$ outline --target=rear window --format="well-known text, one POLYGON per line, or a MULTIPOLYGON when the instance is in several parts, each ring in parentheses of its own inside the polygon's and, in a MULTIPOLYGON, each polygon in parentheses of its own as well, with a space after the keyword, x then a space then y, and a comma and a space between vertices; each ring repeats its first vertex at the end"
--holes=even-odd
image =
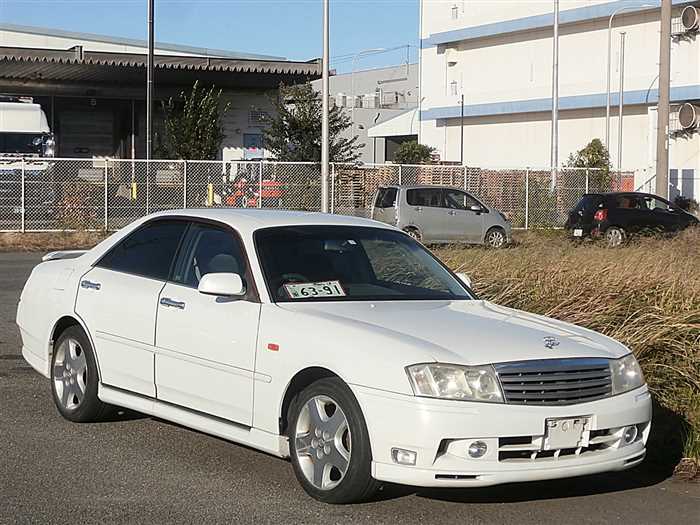
POLYGON ((397 188, 379 188, 377 196, 375 203, 375 207, 384 209, 394 207, 396 201, 397 193, 397 188))
POLYGON ((574 209, 574 211, 580 211, 587 212, 592 211, 598 208, 602 202, 602 195, 591 194, 589 195, 584 195, 578 203, 574 209))

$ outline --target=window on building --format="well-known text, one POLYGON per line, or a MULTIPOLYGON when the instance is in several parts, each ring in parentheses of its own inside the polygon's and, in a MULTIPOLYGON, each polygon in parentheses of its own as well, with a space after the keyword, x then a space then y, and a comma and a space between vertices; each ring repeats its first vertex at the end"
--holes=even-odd
POLYGON ((451 8, 451 17, 453 20, 457 20, 459 17, 459 8, 457 5, 453 5, 451 8))

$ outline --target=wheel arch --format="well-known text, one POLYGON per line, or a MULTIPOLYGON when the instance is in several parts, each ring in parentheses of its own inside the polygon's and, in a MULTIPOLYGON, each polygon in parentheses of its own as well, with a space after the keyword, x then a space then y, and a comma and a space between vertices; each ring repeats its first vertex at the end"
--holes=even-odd
POLYGON ((299 371, 291 378, 285 390, 280 407, 279 420, 279 431, 280 435, 285 435, 288 425, 288 414, 290 406, 295 397, 307 387, 319 379, 328 378, 337 378, 347 384, 340 375, 322 366, 310 366, 299 371))
POLYGON ((64 314, 54 322, 48 338, 47 347, 48 362, 50 367, 52 361, 55 342, 65 330, 73 326, 77 326, 84 332, 92 347, 93 353, 98 371, 98 377, 101 377, 99 360, 93 339, 83 321, 77 315, 71 314, 64 314))
POLYGON ((505 228, 502 226, 497 224, 489 227, 488 227, 484 233, 483 237, 482 242, 485 243, 490 231, 496 230, 500 230, 507 238, 507 233, 505 228))

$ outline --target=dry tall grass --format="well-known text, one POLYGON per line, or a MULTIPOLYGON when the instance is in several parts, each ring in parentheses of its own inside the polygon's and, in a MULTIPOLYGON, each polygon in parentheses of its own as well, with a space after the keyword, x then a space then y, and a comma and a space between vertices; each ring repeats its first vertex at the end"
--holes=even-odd
POLYGON ((74 249, 87 249, 92 247, 106 237, 108 233, 97 231, 61 231, 57 232, 33 232, 29 233, 11 232, 0 232, 0 251, 33 251, 48 252, 53 250, 74 249))
MULTIPOLYGON (((514 247, 500 251, 490 251, 478 248, 449 247, 436 249, 436 254, 452 268, 469 274, 473 280, 475 291, 482 297, 501 304, 553 317, 587 327, 617 339, 632 349, 639 360, 651 389, 660 404, 683 417, 689 424, 690 431, 685 431, 685 455, 700 457, 697 439, 700 434, 700 232, 696 229, 671 239, 654 238, 641 240, 619 249, 610 249, 595 243, 574 244, 562 232, 528 233, 521 236, 514 247)), ((668 431, 680 434, 685 430, 678 427, 668 431)))

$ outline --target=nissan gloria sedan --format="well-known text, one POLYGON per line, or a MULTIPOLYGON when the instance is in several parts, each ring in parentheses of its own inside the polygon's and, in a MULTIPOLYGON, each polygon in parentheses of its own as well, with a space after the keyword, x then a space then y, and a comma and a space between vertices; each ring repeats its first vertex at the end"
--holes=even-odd
POLYGON ((598 333, 566 323, 504 307, 476 298, 465 275, 455 275, 411 236, 388 225, 364 219, 311 213, 264 210, 207 209, 164 212, 142 218, 86 252, 52 252, 34 269, 23 290, 17 312, 25 360, 50 381, 53 399, 61 415, 74 422, 96 421, 115 407, 126 407, 290 459, 299 482, 312 497, 333 504, 369 499, 383 481, 425 487, 471 487, 576 476, 626 469, 643 461, 651 417, 650 395, 637 362, 627 347, 598 333))

